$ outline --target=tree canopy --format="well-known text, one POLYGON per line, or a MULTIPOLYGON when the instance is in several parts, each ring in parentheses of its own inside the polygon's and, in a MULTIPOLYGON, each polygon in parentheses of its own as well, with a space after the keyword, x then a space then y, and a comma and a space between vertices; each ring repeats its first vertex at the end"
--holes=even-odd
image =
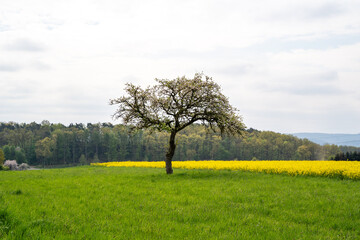
POLYGON ((166 131, 170 133, 169 148, 166 154, 166 171, 169 175, 173 172, 171 162, 174 155, 176 146, 175 141, 175 137, 178 132, 196 122, 200 122, 205 126, 215 131, 219 130, 223 134, 234 135, 241 134, 245 129, 242 119, 237 113, 238 110, 230 105, 228 98, 221 93, 221 87, 210 78, 201 73, 196 73, 193 79, 189 79, 184 76, 172 80, 164 79, 155 79, 158 84, 144 89, 130 83, 126 84, 125 90, 127 95, 122 97, 110 100, 110 104, 119 106, 114 115, 114 119, 122 119, 124 123, 132 125, 138 129, 146 129, 148 128, 160 131, 166 131))

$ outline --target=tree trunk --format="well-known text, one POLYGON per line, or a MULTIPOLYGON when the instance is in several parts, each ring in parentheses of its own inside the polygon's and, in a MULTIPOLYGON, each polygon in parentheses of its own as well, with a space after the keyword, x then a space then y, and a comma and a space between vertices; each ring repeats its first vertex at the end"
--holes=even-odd
POLYGON ((176 132, 171 132, 169 144, 169 148, 166 154, 166 161, 165 159, 166 165, 166 172, 167 174, 171 174, 173 173, 172 164, 172 159, 174 155, 176 146, 175 142, 175 138, 176 132))

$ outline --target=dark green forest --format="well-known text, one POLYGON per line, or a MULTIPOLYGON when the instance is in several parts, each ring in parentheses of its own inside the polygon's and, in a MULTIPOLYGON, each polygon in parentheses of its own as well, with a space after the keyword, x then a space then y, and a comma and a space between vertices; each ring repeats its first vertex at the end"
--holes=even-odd
MULTIPOLYGON (((6 159, 15 159, 19 163, 27 163, 31 165, 56 165, 79 164, 88 164, 92 162, 123 161, 164 161, 169 137, 167 132, 151 132, 147 130, 139 130, 135 132, 131 132, 129 127, 120 124, 114 125, 110 123, 84 124, 71 124, 67 126, 59 123, 55 124, 48 121, 43 121, 39 123, 18 123, 12 122, 0 123, 0 144, 6 159)), ((269 131, 260 131, 248 128, 242 137, 232 137, 222 136, 206 129, 201 125, 195 124, 179 132, 176 139, 177 145, 174 160, 310 160, 332 159, 338 154, 342 153, 341 147, 334 145, 327 145, 321 146, 306 139, 300 139, 293 136, 269 131)))

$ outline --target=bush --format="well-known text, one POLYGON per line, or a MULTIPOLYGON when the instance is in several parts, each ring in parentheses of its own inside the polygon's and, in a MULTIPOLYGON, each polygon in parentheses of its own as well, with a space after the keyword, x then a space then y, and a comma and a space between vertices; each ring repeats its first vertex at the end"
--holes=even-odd
POLYGON ((18 165, 16 161, 17 160, 6 160, 4 164, 4 166, 6 166, 11 170, 16 170, 18 169, 18 165))
POLYGON ((10 168, 6 166, 0 165, 0 171, 6 171, 10 170, 10 168))
POLYGON ((6 160, 3 166, 3 168, 7 168, 2 170, 27 170, 31 167, 26 163, 23 163, 19 165, 17 164, 16 160, 6 160))
POLYGON ((26 163, 23 163, 18 166, 18 170, 27 170, 31 167, 26 163))

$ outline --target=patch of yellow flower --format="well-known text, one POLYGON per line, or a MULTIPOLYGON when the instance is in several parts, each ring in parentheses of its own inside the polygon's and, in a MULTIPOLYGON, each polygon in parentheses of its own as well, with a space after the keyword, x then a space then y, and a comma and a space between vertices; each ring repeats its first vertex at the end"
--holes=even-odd
MULTIPOLYGON (((272 173, 286 173, 290 175, 310 175, 333 176, 338 176, 353 179, 360 179, 360 161, 172 161, 173 168, 194 169, 207 169, 222 170, 226 169, 231 170, 237 170, 261 172, 272 173)), ((96 166, 119 167, 144 167, 165 168, 165 162, 129 162, 119 162, 93 163, 92 165, 96 166)))

